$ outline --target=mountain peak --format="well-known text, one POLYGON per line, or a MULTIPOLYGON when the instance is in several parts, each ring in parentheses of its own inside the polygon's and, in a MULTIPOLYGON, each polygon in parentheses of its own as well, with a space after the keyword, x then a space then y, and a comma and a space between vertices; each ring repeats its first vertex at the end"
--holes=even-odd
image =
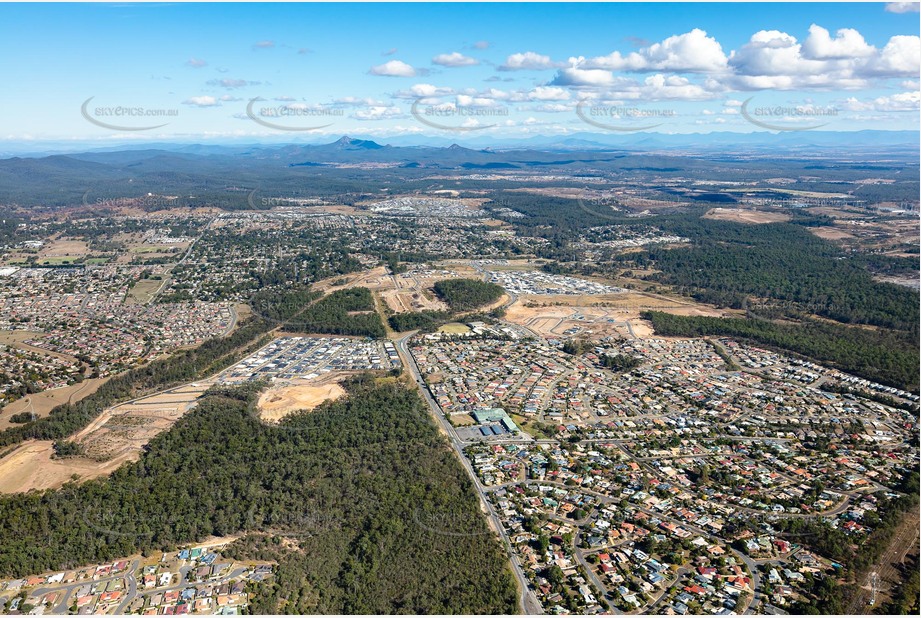
POLYGON ((353 148, 370 149, 379 149, 384 147, 371 140, 354 139, 348 136, 343 136, 331 145, 341 148, 349 147, 353 148))

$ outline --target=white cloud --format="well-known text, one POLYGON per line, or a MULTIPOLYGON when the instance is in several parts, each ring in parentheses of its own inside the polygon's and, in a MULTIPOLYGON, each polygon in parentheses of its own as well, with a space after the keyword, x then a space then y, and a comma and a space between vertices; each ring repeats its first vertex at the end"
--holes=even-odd
POLYGON ((253 44, 252 49, 270 49, 275 47, 275 42, 271 40, 262 40, 264 41, 259 41, 253 44))
POLYGON ((208 63, 205 60, 192 57, 186 63, 186 65, 195 68, 201 68, 207 66, 208 63))
POLYGON ((541 86, 535 88, 528 93, 528 99, 535 101, 561 101, 568 100, 570 96, 569 92, 563 88, 547 86, 541 86))
POLYGON ((409 90, 399 91, 393 94, 394 98, 406 99, 429 98, 445 96, 455 94, 455 92, 452 88, 444 87, 437 87, 431 84, 423 84, 414 84, 409 90))
POLYGON ((846 59, 867 57, 875 54, 875 48, 867 43, 861 34, 856 29, 844 28, 838 30, 834 39, 831 38, 828 30, 813 23, 809 29, 809 35, 802 47, 804 57, 815 59, 846 59))
POLYGON ((725 70, 727 66, 727 59, 719 42, 703 30, 696 28, 689 32, 669 37, 662 41, 625 55, 615 51, 607 56, 596 57, 583 62, 579 59, 570 59, 571 63, 577 62, 582 68, 640 72, 647 71, 693 72, 717 72, 725 70))
POLYGON ((895 94, 890 96, 885 96, 866 101, 862 101, 855 98, 848 98, 842 107, 849 111, 905 112, 917 112, 921 107, 921 92, 914 91, 895 94))
POLYGON ((801 45, 793 35, 778 31, 762 31, 755 33, 747 43, 730 55, 729 63, 736 73, 727 80, 728 85, 740 90, 813 88, 822 89, 855 89, 868 87, 873 79, 901 76, 908 77, 916 76, 921 68, 921 39, 916 36, 893 36, 882 50, 867 44, 856 30, 840 29, 833 40, 824 28, 813 25, 805 43, 801 45))
POLYGON ((352 117, 356 119, 365 121, 370 120, 377 120, 399 118, 404 117, 399 107, 393 106, 373 106, 355 112, 352 117))
POLYGON ((503 106, 491 97, 480 97, 461 94, 456 95, 456 105, 459 107, 495 108, 503 106))
POLYGON ((549 103, 535 106, 529 109, 533 111, 548 113, 554 113, 571 112, 573 108, 572 106, 558 103, 549 103))
POLYGON ((505 71, 522 70, 541 70, 555 68, 557 65, 547 56, 528 51, 523 53, 516 53, 508 56, 504 64, 499 67, 499 70, 505 71))
POLYGON ((214 97, 205 95, 203 96, 195 96, 185 100, 182 103, 186 105, 201 107, 211 107, 220 106, 220 104, 214 97))
POLYGON ((335 104, 347 106, 386 106, 385 102, 370 98, 350 97, 351 96, 334 99, 335 104))
POLYGON ((610 71, 601 69, 583 69, 572 67, 559 70, 551 84, 553 85, 578 87, 585 86, 594 87, 611 85, 615 83, 615 79, 613 75, 610 71))
POLYGON ((457 67, 471 66, 479 64, 479 61, 473 58, 464 55, 458 52, 454 52, 447 54, 442 54, 435 56, 432 60, 433 63, 439 65, 452 68, 457 67))
POLYGON ((919 12, 919 2, 890 2, 885 4, 885 11, 893 13, 900 13, 919 12))
POLYGON ((383 64, 372 67, 369 71, 371 75, 394 77, 414 77, 417 71, 410 65, 404 62, 397 60, 392 60, 383 64))
POLYGON ((216 86, 228 89, 233 89, 260 84, 260 82, 253 81, 249 81, 242 79, 225 78, 218 80, 208 80, 207 85, 216 86))
POLYGON ((879 54, 868 66, 871 72, 875 74, 910 77, 917 77, 921 68, 921 37, 900 35, 891 37, 888 43, 879 54))

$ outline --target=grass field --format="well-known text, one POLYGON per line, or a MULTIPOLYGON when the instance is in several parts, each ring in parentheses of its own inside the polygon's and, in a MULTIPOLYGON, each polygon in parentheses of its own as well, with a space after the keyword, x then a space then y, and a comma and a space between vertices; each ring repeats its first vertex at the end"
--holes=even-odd
POLYGON ((129 290, 129 295, 139 303, 146 304, 150 302, 155 294, 164 284, 166 280, 145 279, 141 279, 129 290))
POLYGON ((446 333, 451 334, 465 334, 470 332, 470 328, 464 324, 458 323, 449 323, 442 326, 438 329, 438 332, 446 333))

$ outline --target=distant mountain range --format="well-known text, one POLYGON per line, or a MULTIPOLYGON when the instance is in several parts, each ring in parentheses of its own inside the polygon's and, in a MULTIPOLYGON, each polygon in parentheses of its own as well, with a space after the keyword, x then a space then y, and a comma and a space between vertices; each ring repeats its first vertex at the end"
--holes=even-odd
POLYGON ((653 151, 674 149, 703 151, 724 149, 728 147, 762 150, 797 148, 911 148, 918 151, 919 133, 911 131, 889 131, 871 130, 844 132, 812 130, 775 133, 764 131, 746 133, 726 132, 675 134, 640 132, 627 134, 582 132, 564 136, 536 136, 518 139, 480 135, 413 135, 376 138, 366 136, 344 137, 331 143, 328 135, 309 137, 292 143, 289 136, 281 136, 258 143, 240 140, 227 140, 211 143, 186 143, 168 142, 126 143, 100 148, 97 142, 88 141, 78 142, 0 142, 0 158, 19 156, 35 157, 62 154, 140 150, 156 150, 184 154, 205 155, 218 154, 231 155, 263 150, 315 147, 333 147, 342 150, 381 150, 387 147, 442 148, 454 146, 474 150, 518 150, 579 151, 602 150, 653 151))
MULTIPOLYGON (((595 140, 610 137, 590 134, 556 138, 534 138, 496 145, 485 139, 420 145, 400 139, 388 143, 346 136, 319 144, 149 144, 89 150, 73 153, 0 158, 0 204, 59 206, 90 204, 113 197, 152 194, 182 196, 186 205, 225 203, 230 207, 245 207, 246 195, 258 187, 262 191, 288 195, 319 194, 331 196, 366 193, 374 170, 382 166, 398 170, 401 186, 421 188, 431 183, 424 180, 433 171, 471 172, 493 170, 539 171, 577 176, 597 174, 643 174, 733 180, 754 180, 774 175, 797 176, 819 164, 862 169, 876 161, 901 168, 918 164, 918 137, 915 133, 870 131, 846 134, 814 131, 807 134, 707 134, 705 144, 699 144, 700 135, 632 135, 615 145, 595 140), (744 172, 738 165, 745 160, 744 172)), ((916 181, 916 175, 904 174, 904 181, 916 181)))

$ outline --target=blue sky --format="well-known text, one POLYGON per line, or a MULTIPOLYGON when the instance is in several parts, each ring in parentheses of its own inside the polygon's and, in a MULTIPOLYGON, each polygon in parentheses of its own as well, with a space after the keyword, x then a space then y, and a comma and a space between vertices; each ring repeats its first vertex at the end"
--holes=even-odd
POLYGON ((273 139, 317 141, 345 133, 384 138, 397 135, 522 136, 646 130, 673 133, 807 129, 821 125, 824 130, 919 129, 919 5, 907 3, 691 4, 655 3, 589 4, 98 4, 0 4, 0 73, 7 87, 0 127, 2 140, 176 140, 273 139))

